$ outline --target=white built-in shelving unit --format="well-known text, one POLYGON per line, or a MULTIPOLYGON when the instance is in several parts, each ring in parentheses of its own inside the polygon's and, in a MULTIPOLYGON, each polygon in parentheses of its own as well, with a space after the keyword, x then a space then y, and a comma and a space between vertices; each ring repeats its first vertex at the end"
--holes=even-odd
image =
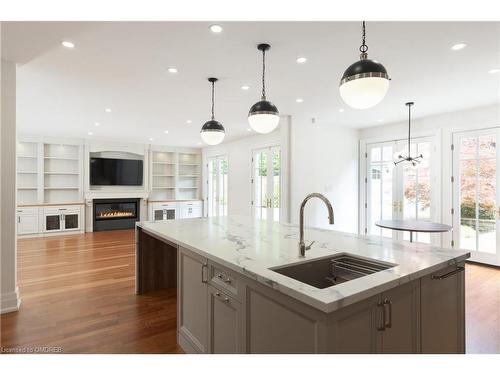
POLYGON ((193 151, 182 151, 184 152, 156 149, 152 149, 151 154, 152 165, 151 172, 151 189, 150 200, 162 201, 165 200, 194 200, 199 199, 200 193, 201 167, 200 166, 201 156, 199 152, 193 151))
POLYGON ((34 142, 18 142, 17 147, 17 184, 18 194, 17 199, 19 204, 36 204, 39 200, 39 160, 38 143, 34 142))

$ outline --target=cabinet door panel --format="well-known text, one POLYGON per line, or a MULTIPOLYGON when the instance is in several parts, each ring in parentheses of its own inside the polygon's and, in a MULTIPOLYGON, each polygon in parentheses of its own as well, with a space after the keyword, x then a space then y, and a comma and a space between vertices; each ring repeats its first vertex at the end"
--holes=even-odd
POLYGON ((208 311, 207 299, 208 295, 206 280, 208 276, 206 268, 206 259, 180 247, 179 252, 179 271, 178 288, 179 286, 178 317, 179 331, 190 343, 198 352, 207 353, 207 330, 208 319, 207 315, 208 311))
MULTIPOLYGON (((460 272, 443 279, 432 279, 431 275, 421 278, 421 331, 422 353, 465 353, 464 300, 464 272, 460 272)), ((442 275, 452 271, 457 268, 454 266, 435 273, 437 275, 442 275)))
POLYGON ((38 233, 38 215, 18 215, 18 234, 31 234, 38 233))
POLYGON ((59 214, 56 214, 52 215, 45 215, 45 231, 49 232, 52 231, 59 231, 62 229, 61 224, 61 215, 59 214))
POLYGON ((242 327, 243 329, 241 304, 234 299, 212 287, 209 287, 209 352, 216 354, 225 354, 242 353, 242 327))
POLYGON ((372 353, 376 353, 380 347, 381 337, 381 333, 377 328, 382 326, 382 318, 381 309, 377 304, 381 297, 377 295, 364 301, 362 301, 342 309, 333 315, 333 319, 328 324, 328 333, 330 338, 328 344, 328 353, 363 354, 372 353))
POLYGON ((79 228, 79 214, 77 213, 73 213, 69 214, 64 214, 64 226, 65 230, 78 230, 79 228))
POLYGON ((382 294, 382 301, 384 301, 386 328, 383 332, 382 337, 382 353, 419 353, 419 281, 414 281, 392 289, 382 294))

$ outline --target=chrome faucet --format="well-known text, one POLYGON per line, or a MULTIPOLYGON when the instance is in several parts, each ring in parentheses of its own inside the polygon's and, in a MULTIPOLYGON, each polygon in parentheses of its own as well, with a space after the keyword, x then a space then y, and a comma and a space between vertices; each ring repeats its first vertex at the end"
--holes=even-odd
POLYGON ((330 202, 324 195, 317 193, 312 193, 307 195, 301 204, 300 208, 299 231, 300 229, 299 251, 299 255, 304 258, 305 252, 310 249, 312 245, 315 241, 313 241, 308 245, 306 247, 304 240, 304 209, 307 201, 314 197, 321 199, 325 204, 327 206, 329 219, 329 224, 334 224, 334 214, 332 206, 330 202))

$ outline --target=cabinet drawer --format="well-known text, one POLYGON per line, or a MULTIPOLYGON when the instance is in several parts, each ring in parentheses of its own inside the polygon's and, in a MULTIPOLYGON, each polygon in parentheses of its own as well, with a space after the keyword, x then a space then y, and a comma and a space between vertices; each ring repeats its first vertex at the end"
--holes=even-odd
POLYGON ((34 207, 32 208, 18 208, 17 210, 17 214, 22 215, 38 215, 38 208, 34 207))
POLYGON ((209 263, 209 284, 219 289, 220 290, 233 296, 237 299, 241 297, 239 281, 234 272, 230 271, 226 268, 214 263, 209 263))

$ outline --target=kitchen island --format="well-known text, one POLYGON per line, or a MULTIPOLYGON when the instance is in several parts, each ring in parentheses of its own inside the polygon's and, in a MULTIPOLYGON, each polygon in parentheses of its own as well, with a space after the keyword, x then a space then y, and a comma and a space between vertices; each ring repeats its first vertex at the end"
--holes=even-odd
POLYGON ((347 234, 335 231, 305 228, 305 239, 316 241, 305 257, 299 257, 298 246, 299 230, 298 226, 255 220, 243 216, 138 223, 136 230, 136 292, 140 294, 163 288, 177 288, 177 342, 187 353, 463 353, 465 348, 464 283, 464 261, 470 256, 469 252, 437 248, 429 245, 347 234), (381 266, 380 270, 357 278, 325 277, 332 285, 317 285, 318 265, 336 259, 354 260, 360 264, 381 266))

